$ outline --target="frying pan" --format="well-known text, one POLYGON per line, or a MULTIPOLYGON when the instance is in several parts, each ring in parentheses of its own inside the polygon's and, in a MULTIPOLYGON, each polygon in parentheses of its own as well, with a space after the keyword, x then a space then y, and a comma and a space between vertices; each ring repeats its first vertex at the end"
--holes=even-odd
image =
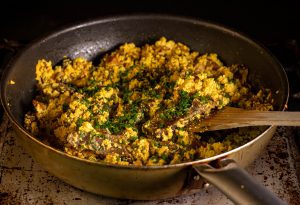
POLYGON ((35 65, 38 59, 45 58, 56 64, 65 56, 72 58, 81 56, 96 61, 105 53, 126 42, 135 42, 138 46, 147 43, 152 43, 162 36, 184 43, 192 49, 201 53, 216 52, 225 64, 245 64, 249 69, 249 79, 255 85, 260 85, 270 88, 274 94, 275 110, 283 110, 288 98, 289 87, 286 75, 281 65, 265 48, 244 35, 232 30, 216 24, 200 20, 176 16, 136 14, 132 15, 109 17, 77 24, 54 32, 34 42, 22 51, 13 59, 8 64, 1 81, 1 100, 4 108, 18 135, 19 140, 32 156, 36 160, 48 171, 62 180, 80 189, 107 196, 119 198, 143 200, 162 199, 195 192, 202 188, 203 184, 208 181, 216 186, 227 195, 230 199, 239 204, 279 204, 284 203, 261 185, 256 182, 242 169, 255 159, 268 143, 277 128, 273 126, 267 128, 262 134, 246 144, 228 152, 209 158, 174 165, 152 166, 125 166, 109 164, 101 162, 93 162, 71 156, 44 144, 35 138, 23 128, 24 114, 31 108, 31 104, 35 91, 35 65))

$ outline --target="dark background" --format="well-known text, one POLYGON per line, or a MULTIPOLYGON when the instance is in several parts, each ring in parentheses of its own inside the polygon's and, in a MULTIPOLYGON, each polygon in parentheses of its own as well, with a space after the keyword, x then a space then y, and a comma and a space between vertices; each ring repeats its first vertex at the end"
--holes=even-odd
POLYGON ((269 44, 273 42, 284 41, 291 39, 300 39, 300 9, 297 5, 296 1, 270 1, 266 2, 244 1, 192 1, 186 0, 178 1, 164 0, 158 1, 154 0, 150 1, 137 0, 101 1, 91 1, 87 0, 75 1, 46 1, 34 2, 28 1, 22 2, 10 0, 12 1, 1 1, 0 10, 0 40, 16 40, 24 42, 28 42, 42 34, 52 31, 64 25, 76 23, 76 22, 109 15, 139 13, 149 13, 172 14, 187 16, 216 22, 236 29, 263 43, 269 44))

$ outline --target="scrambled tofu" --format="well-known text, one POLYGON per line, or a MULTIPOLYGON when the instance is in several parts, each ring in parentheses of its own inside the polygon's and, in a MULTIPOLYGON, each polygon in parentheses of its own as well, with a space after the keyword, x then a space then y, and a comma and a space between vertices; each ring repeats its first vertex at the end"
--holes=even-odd
POLYGON ((48 142, 55 147, 63 149, 68 154, 95 161, 104 161, 108 163, 127 165, 159 165, 180 163, 213 156, 231 150, 258 135, 259 132, 252 132, 251 136, 246 132, 237 133, 228 131, 221 137, 216 137, 212 134, 200 133, 190 133, 187 128, 189 124, 196 121, 200 122, 212 112, 228 105, 254 109, 269 110, 273 109, 271 92, 267 89, 260 89, 255 93, 251 92, 251 86, 247 81, 248 69, 242 65, 224 65, 215 53, 203 54, 190 50, 186 45, 162 37, 153 44, 149 44, 139 47, 132 43, 126 43, 114 51, 105 55, 98 66, 83 58, 70 59, 65 57, 60 65, 53 66, 51 61, 42 59, 37 62, 36 69, 36 76, 37 88, 39 93, 32 102, 34 109, 25 115, 24 123, 27 130, 35 136, 48 142))

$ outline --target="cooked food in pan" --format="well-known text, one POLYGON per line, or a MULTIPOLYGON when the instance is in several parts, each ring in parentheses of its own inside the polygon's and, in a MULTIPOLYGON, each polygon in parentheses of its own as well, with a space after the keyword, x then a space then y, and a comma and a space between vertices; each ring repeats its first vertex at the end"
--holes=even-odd
POLYGON ((55 66, 48 60, 42 59, 37 62, 36 68, 37 94, 32 103, 34 108, 26 114, 24 122, 26 129, 38 138, 51 145, 62 150, 71 155, 86 159, 124 165, 159 165, 180 163, 210 157, 233 149, 249 141, 260 134, 261 130, 257 128, 242 128, 228 131, 195 133, 190 132, 188 128, 191 123, 198 123, 213 112, 229 105, 248 109, 273 110, 271 91, 263 88, 253 89, 247 80, 248 70, 244 65, 224 65, 215 53, 203 54, 191 50, 185 45, 163 37, 153 44, 148 44, 138 47, 132 43, 125 43, 114 51, 105 55, 101 60, 99 66, 84 58, 69 59, 65 57, 60 64, 55 66))

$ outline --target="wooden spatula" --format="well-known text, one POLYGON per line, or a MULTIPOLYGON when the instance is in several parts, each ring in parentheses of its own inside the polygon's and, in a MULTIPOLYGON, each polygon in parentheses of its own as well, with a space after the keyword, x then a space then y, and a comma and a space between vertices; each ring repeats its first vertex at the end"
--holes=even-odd
POLYGON ((217 112, 211 116, 205 119, 199 123, 190 127, 191 132, 199 132, 217 130, 234 128, 238 127, 253 126, 274 125, 281 126, 300 126, 300 112, 273 111, 264 111, 250 110, 246 110, 239 108, 227 107, 217 112))

